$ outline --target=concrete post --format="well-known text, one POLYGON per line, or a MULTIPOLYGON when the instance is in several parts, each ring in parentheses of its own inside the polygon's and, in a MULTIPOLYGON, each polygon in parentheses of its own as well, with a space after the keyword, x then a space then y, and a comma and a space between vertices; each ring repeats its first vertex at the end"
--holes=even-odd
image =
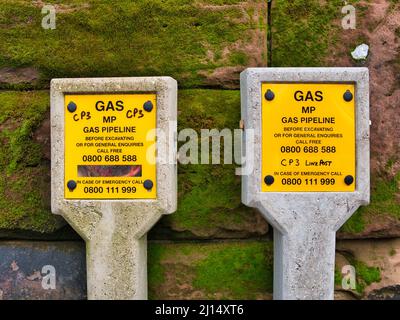
POLYGON ((300 225, 296 229, 286 234, 282 234, 277 229, 274 233, 274 269, 276 273, 274 284, 274 298, 280 300, 329 300, 333 299, 334 285, 335 245, 335 232, 328 230, 322 230, 309 225, 300 225))
MULTIPOLYGON (((85 241, 87 250, 87 283, 89 299, 147 299, 147 247, 146 234, 162 215, 172 213, 176 210, 177 200, 177 175, 176 152, 177 83, 174 79, 167 77, 149 77, 147 78, 103 78, 81 79, 54 79, 51 83, 51 88, 52 190, 52 212, 63 216, 85 241), (139 120, 145 112, 156 111, 154 126, 160 130, 155 143, 156 165, 154 186, 147 186, 139 180, 146 180, 145 174, 137 176, 101 176, 97 181, 102 181, 103 191, 108 187, 107 181, 114 178, 130 182, 129 186, 134 185, 141 192, 139 196, 132 195, 129 199, 124 192, 123 198, 113 198, 113 194, 108 194, 103 198, 80 198, 65 197, 72 193, 65 174, 65 168, 70 164, 65 162, 66 156, 65 136, 66 128, 66 118, 74 116, 66 106, 65 96, 70 94, 79 95, 87 95, 108 94, 117 95, 117 101, 122 95, 142 93, 156 94, 156 109, 143 102, 139 105, 129 102, 130 113, 123 113, 124 120, 131 125, 136 124, 136 135, 140 127, 139 120), (156 188, 155 196, 147 197, 146 189, 156 188), (168 153, 169 157, 161 161, 157 151, 163 154, 168 153), (134 108, 140 117, 132 120, 134 108)), ((113 165, 147 165, 150 169, 152 164, 147 164, 143 153, 147 152, 147 148, 132 149, 142 163, 135 163, 136 159, 132 158, 126 163, 113 163, 113 165)), ((88 127, 93 127, 96 109, 88 103, 82 103, 83 108, 92 107, 90 117, 84 116, 88 127)), ((78 174, 75 192, 81 190, 85 181, 94 182, 92 177, 78 174)), ((101 110, 102 127, 116 126, 115 122, 109 125, 109 117, 102 118, 105 110, 101 110)), ((134 137, 136 142, 140 142, 135 134, 124 134, 128 137, 134 137)), ((149 130, 140 133, 143 140, 149 130)), ((77 168, 68 171, 76 174, 77 168)), ((112 112, 116 119, 120 115, 112 112)), ((75 165, 80 165, 81 157, 75 165)), ((77 135, 81 132, 70 131, 77 135)), ((90 149, 93 154, 96 149, 90 149)), ((121 160, 123 151, 118 159, 121 160)), ((83 135, 84 139, 90 135, 83 135)), ((118 112, 122 111, 120 106, 118 112)), ((98 163, 104 165, 103 161, 98 163)))
POLYGON ((120 240, 125 242, 123 247, 118 243, 114 243, 102 238, 89 241, 86 245, 87 255, 87 268, 88 298, 94 300, 105 300, 109 299, 116 300, 143 300, 147 299, 147 243, 146 234, 142 238, 138 239, 130 237, 120 240))
MULTIPOLYGON (((274 228, 274 299, 333 299, 334 289, 335 233, 356 210, 359 206, 368 204, 370 195, 369 150, 369 96, 368 69, 364 68, 250 68, 241 73, 242 118, 245 130, 242 149, 246 160, 251 159, 251 163, 245 163, 247 168, 254 168, 242 176, 242 202, 248 206, 257 208, 274 228), (263 94, 262 85, 267 84, 282 84, 281 88, 284 92, 286 84, 354 84, 355 118, 353 125, 355 129, 355 177, 353 189, 348 192, 341 176, 340 180, 342 184, 336 191, 329 190, 312 192, 305 187, 297 188, 298 191, 268 191, 266 184, 273 185, 274 180, 265 180, 263 174, 263 160, 267 157, 275 159, 276 154, 262 155, 262 142, 272 137, 263 137, 262 121, 278 122, 282 119, 262 119, 263 111, 263 100, 276 100, 276 96, 263 94), (254 137, 253 141, 247 141, 249 137, 254 137)), ((285 153, 284 158, 299 158, 302 148, 295 153, 285 153)), ((286 102, 281 100, 277 108, 283 108, 286 102)), ((275 183, 282 178, 275 172, 275 183)), ((333 107, 334 103, 329 102, 326 107, 333 107)), ((299 170, 294 176, 301 177, 299 170)), ((289 113, 280 116, 291 117, 289 113)), ((303 155, 306 160, 312 156, 303 155)), ((343 173, 335 172, 338 177, 343 173)), ((328 160, 326 153, 323 160, 328 160)), ((283 156, 276 157, 280 160, 283 156)), ((349 135, 353 135, 351 129, 349 135)), ((343 103, 341 99, 338 103, 343 103)))

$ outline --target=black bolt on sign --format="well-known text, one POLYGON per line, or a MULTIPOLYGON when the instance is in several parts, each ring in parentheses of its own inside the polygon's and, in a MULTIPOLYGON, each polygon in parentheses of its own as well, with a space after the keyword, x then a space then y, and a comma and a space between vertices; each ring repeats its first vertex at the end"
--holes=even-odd
POLYGON ((348 102, 352 101, 353 99, 353 94, 348 90, 344 93, 344 97, 343 95, 345 101, 348 102))
POLYGON ((70 102, 67 107, 68 111, 72 113, 76 111, 77 107, 77 106, 74 102, 70 102))
POLYGON ((269 88, 265 94, 265 97, 267 101, 272 101, 274 99, 275 95, 269 88))
POLYGON ((267 175, 264 179, 264 181, 268 186, 273 184, 274 182, 274 177, 270 175, 267 175))
POLYGON ((145 180, 143 184, 144 188, 147 190, 151 190, 153 187, 153 182, 150 180, 145 180))
POLYGON ((349 175, 347 176, 346 176, 344 180, 346 185, 351 185, 354 181, 354 180, 353 176, 349 175))
POLYGON ((74 191, 72 190, 76 189, 77 185, 76 181, 72 180, 70 180, 67 182, 67 186, 69 190, 74 191))
POLYGON ((144 103, 143 107, 145 111, 150 112, 152 111, 153 107, 153 105, 151 101, 148 101, 144 103))

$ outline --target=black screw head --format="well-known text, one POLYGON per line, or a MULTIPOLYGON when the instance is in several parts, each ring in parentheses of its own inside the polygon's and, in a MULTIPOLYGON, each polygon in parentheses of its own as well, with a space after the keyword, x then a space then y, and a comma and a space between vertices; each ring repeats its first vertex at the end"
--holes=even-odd
POLYGON ((77 105, 73 102, 71 101, 68 105, 67 107, 68 111, 72 113, 76 111, 77 107, 77 105))
POLYGON ((345 177, 344 181, 346 185, 350 186, 354 181, 354 177, 350 175, 349 175, 345 177))
POLYGON ((269 186, 273 184, 274 182, 274 177, 270 175, 267 175, 264 179, 265 184, 269 186))
POLYGON ((344 93, 343 97, 346 102, 349 102, 353 100, 353 94, 348 90, 344 93))
POLYGON ((265 99, 268 101, 272 101, 274 99, 275 95, 269 88, 265 94, 265 99))
POLYGON ((143 184, 144 188, 147 190, 151 190, 153 188, 153 184, 152 180, 145 180, 143 184))
POLYGON ((145 111, 150 112, 152 111, 153 107, 153 103, 150 101, 148 101, 144 103, 143 107, 145 111))
POLYGON ((67 186, 70 191, 74 191, 72 190, 76 189, 77 185, 76 181, 72 180, 70 180, 67 182, 67 186))

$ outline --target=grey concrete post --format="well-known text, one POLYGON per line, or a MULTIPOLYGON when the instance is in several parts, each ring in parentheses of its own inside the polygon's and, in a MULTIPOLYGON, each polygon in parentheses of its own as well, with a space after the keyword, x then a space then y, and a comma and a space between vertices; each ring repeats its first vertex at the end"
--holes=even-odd
POLYGON ((335 239, 335 232, 328 230, 321 231, 308 225, 299 225, 297 229, 285 234, 281 234, 278 230, 274 231, 274 269, 277 273, 274 279, 274 298, 280 300, 291 300, 306 299, 325 300, 333 299, 334 285, 335 239), (312 244, 311 249, 308 247, 312 244))
POLYGON ((118 300, 126 299, 133 300, 142 300, 147 299, 147 245, 146 234, 142 238, 138 239, 130 237, 123 239, 125 245, 122 251, 121 246, 116 244, 111 244, 103 239, 97 239, 87 242, 86 246, 87 254, 87 271, 88 296, 90 299, 101 300, 109 299, 118 300))
POLYGON ((139 205, 133 206, 128 216, 118 214, 118 211, 114 211, 111 205, 103 205, 102 210, 103 216, 91 238, 86 244, 87 256, 87 268, 88 298, 99 300, 110 299, 129 299, 140 300, 147 299, 147 239, 146 234, 143 235, 132 232, 133 226, 128 225, 134 221, 135 211, 146 211, 151 215, 151 208, 146 208, 139 205))
POLYGON ((242 118, 245 130, 243 145, 243 156, 253 160, 245 165, 254 169, 242 175, 242 202, 248 206, 257 208, 274 228, 274 299, 333 299, 334 289, 335 233, 356 210, 359 206, 368 204, 370 196, 369 147, 369 94, 368 69, 364 68, 250 68, 241 73, 241 92, 242 118), (261 85, 266 82, 273 83, 355 83, 356 145, 356 187, 354 192, 262 192, 261 155, 261 110, 262 100, 261 85), (246 142, 247 137, 254 137, 253 143, 246 142))
POLYGON ((85 241, 87 250, 87 283, 89 299, 147 299, 147 247, 146 234, 162 215, 176 212, 177 200, 177 175, 176 152, 177 82, 169 77, 146 77, 142 78, 101 78, 79 79, 54 79, 51 83, 51 129, 52 149, 51 160, 52 179, 51 186, 52 212, 63 216, 85 241), (65 108, 64 101, 64 94, 146 93, 156 93, 157 101, 156 127, 162 130, 167 139, 157 139, 156 149, 170 152, 171 157, 156 164, 157 199, 92 200, 64 199, 64 190, 66 183, 64 179, 64 137, 65 128, 64 117, 65 108))

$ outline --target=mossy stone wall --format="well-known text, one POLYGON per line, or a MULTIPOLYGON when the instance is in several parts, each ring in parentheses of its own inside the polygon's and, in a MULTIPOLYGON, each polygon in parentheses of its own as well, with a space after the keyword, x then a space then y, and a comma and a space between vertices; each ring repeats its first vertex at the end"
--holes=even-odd
MULTIPOLYGON (((266 0, 191 0, 117 1, 89 0, 45 1, 56 6, 56 30, 44 30, 42 26, 41 1, 0 1, 0 238, 61 240, 78 238, 63 220, 50 212, 50 163, 49 80, 58 77, 92 77, 170 75, 179 81, 178 108, 178 129, 193 128, 200 137, 201 129, 239 129, 240 116, 239 73, 247 67, 266 66, 267 57, 266 28, 266 0)), ((149 234, 149 284, 151 298, 223 298, 271 299, 272 285, 272 230, 258 212, 242 205, 240 197, 240 177, 235 175, 235 164, 206 165, 182 164, 178 167, 179 195, 177 212, 160 220, 149 234)), ((347 32, 341 28, 343 1, 295 0, 273 0, 273 66, 369 66, 371 70, 378 68, 373 57, 386 46, 375 41, 367 28, 347 32), (373 43, 371 59, 363 63, 352 61, 349 54, 361 40, 373 43)), ((380 152, 378 136, 382 127, 397 128, 396 117, 380 120, 376 100, 371 101, 373 123, 372 130, 372 184, 371 205, 360 209, 340 230, 337 237, 349 239, 400 237, 400 163, 396 146, 380 152)), ((378 27, 386 20, 376 18, 376 4, 362 1, 347 1, 357 7, 358 26, 378 27)), ((353 261, 360 271, 360 292, 379 279, 375 266, 353 261)), ((399 3, 387 0, 386 17, 399 10, 399 3)), ((398 102, 386 103, 381 110, 388 111, 399 107, 398 102)), ((389 67, 399 71, 400 54, 389 67)), ((391 91, 393 95, 400 89, 400 83, 393 81, 391 91)), ((388 96, 373 85, 372 94, 388 96)), ((398 33, 393 33, 394 41, 400 42, 398 33)))

